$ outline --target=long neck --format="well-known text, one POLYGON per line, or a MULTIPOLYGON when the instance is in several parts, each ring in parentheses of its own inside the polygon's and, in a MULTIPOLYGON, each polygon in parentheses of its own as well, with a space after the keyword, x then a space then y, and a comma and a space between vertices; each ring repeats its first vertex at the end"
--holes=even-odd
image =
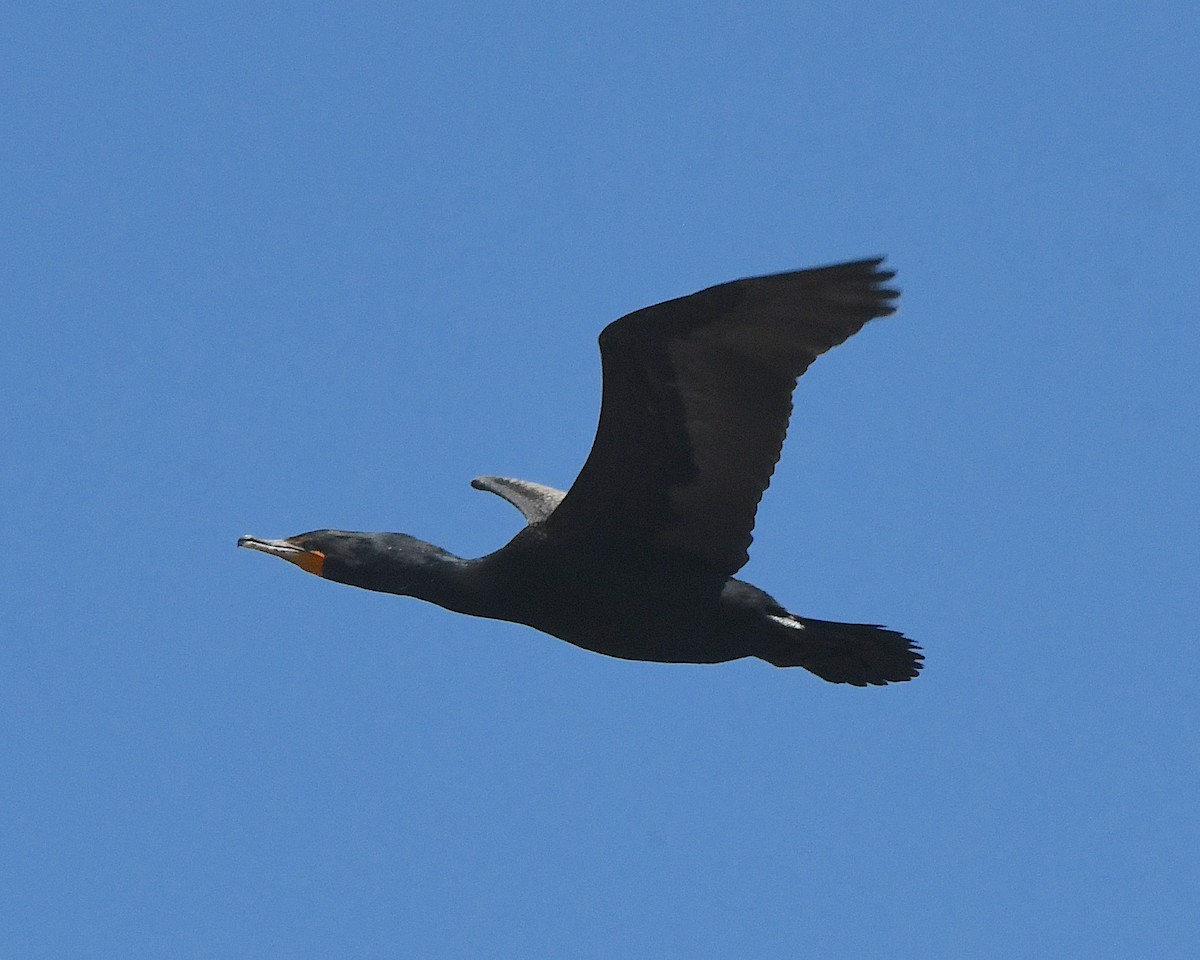
POLYGON ((491 606, 485 573, 477 560, 466 560, 440 550, 440 553, 427 555, 419 576, 413 583, 409 595, 435 604, 452 611, 475 616, 491 616, 491 606))
POLYGON ((485 564, 479 561, 460 558, 432 544, 403 535, 375 535, 361 564, 345 571, 345 576, 336 578, 362 588, 418 598, 457 612, 480 616, 490 616, 495 597, 494 591, 489 590, 490 580, 485 564))

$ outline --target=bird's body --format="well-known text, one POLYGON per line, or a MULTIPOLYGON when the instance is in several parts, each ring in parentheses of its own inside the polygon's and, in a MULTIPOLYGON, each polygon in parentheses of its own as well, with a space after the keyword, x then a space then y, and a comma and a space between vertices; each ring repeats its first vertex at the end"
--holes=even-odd
POLYGON ((920 670, 921 654, 903 635, 874 625, 833 623, 794 616, 764 592, 732 576, 745 561, 756 508, 773 470, 785 435, 795 380, 816 356, 850 336, 873 317, 893 312, 877 260, 861 262, 738 281, 636 312, 612 324, 600 335, 605 377, 600 425, 592 453, 568 494, 525 481, 483 476, 473 484, 512 501, 530 522, 507 545, 487 556, 467 561, 406 534, 317 531, 274 542, 244 536, 238 544, 283 557, 320 576, 368 589, 418 597, 457 612, 524 624, 585 649, 630 660, 715 664, 752 655, 780 666, 802 666, 830 681, 865 685, 910 679, 920 670))
POLYGON ((505 547, 479 561, 480 581, 486 584, 482 615, 524 624, 583 648, 614 657, 647 661, 711 663, 739 658, 729 607, 721 603, 726 580, 692 559, 611 545, 601 549, 576 549, 570 544, 556 543, 539 524, 526 527, 505 547))

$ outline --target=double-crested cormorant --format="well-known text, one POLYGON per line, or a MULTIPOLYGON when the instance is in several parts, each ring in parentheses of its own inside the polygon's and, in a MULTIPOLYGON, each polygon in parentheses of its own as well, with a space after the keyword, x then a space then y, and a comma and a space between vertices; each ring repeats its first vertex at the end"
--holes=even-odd
POLYGON ((479 477, 471 485, 497 494, 516 506, 529 522, 508 544, 490 555, 468 561, 406 534, 319 530, 276 541, 243 536, 237 545, 279 556, 320 577, 363 588, 419 598, 461 613, 524 624, 589 650, 623 659, 710 664, 753 656, 778 666, 801 666, 827 681, 864 685, 909 680, 921 669, 922 654, 904 635, 875 625, 826 622, 792 614, 763 591, 732 576, 746 563, 757 506, 769 481, 785 438, 795 383, 816 357, 855 334, 871 319, 893 313, 897 292, 881 285, 895 275, 880 269, 881 258, 733 281, 631 313, 607 326, 599 337, 603 367, 603 398, 598 430, 590 455, 568 493, 523 480, 479 477))

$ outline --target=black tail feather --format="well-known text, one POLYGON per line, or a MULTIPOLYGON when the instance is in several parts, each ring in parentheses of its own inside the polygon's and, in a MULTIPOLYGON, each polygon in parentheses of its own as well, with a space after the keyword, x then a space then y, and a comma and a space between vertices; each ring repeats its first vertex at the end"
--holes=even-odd
POLYGON ((829 622, 790 615, 786 618, 774 618, 778 625, 760 658, 780 667, 800 666, 830 682, 864 686, 906 681, 916 677, 923 665, 923 655, 918 646, 900 633, 876 625, 829 622))

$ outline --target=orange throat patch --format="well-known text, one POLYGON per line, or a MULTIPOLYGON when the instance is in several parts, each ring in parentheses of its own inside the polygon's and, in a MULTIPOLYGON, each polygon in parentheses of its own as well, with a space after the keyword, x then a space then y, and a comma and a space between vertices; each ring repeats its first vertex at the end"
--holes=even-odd
POLYGON ((297 566, 309 573, 319 576, 323 576, 323 570, 325 559, 325 555, 322 551, 316 550, 312 550, 297 555, 293 558, 289 557, 297 566))

